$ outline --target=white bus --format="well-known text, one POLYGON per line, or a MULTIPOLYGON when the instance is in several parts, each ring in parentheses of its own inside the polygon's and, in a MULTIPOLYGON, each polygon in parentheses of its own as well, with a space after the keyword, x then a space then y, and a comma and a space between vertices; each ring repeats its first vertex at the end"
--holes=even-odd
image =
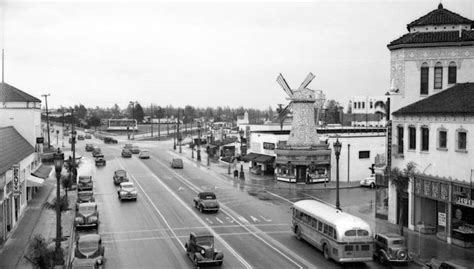
POLYGON ((107 130, 112 131, 119 131, 119 130, 123 131, 127 131, 127 126, 129 131, 137 130, 137 120, 133 119, 109 119, 108 122, 107 126, 107 130))
POLYGON ((292 229, 298 239, 303 239, 318 248, 322 251, 326 259, 332 259, 340 263, 349 262, 358 262, 371 261, 373 256, 373 239, 371 229, 368 223, 357 217, 341 211, 330 205, 314 200, 302 200, 294 203, 292 207, 293 211, 292 222, 292 229))

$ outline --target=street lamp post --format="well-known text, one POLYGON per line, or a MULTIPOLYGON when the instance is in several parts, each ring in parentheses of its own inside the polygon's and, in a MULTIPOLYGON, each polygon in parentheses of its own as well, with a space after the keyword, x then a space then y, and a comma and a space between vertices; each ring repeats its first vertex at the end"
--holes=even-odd
POLYGON ((176 149, 176 125, 174 125, 175 132, 173 138, 173 143, 174 141, 173 148, 175 151, 176 149))
POLYGON ((60 194, 60 184, 61 172, 64 162, 64 153, 61 152, 59 147, 57 153, 54 153, 54 163, 56 175, 57 182, 56 191, 56 240, 55 244, 54 265, 64 265, 64 258, 63 251, 61 247, 61 241, 62 237, 61 230, 62 229, 61 224, 61 213, 60 204, 61 206, 60 199, 61 201, 60 194))
POLYGON ((198 135, 197 152, 197 161, 201 162, 201 123, 202 122, 198 121, 198 135))
POLYGON ((336 141, 336 142, 333 143, 333 147, 335 152, 336 160, 336 209, 341 210, 340 206, 339 193, 339 159, 341 151, 342 144, 338 141, 338 137, 336 141))

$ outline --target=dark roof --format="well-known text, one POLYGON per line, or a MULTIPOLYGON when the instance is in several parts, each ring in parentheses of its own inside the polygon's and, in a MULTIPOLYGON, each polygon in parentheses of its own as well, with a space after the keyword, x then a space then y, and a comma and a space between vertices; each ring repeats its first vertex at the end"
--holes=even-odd
POLYGON ((2 82, 0 82, 0 102, 41 102, 41 100, 18 89, 6 83, 2 82))
POLYGON ((8 170, 14 165, 18 163, 25 158, 36 151, 34 148, 24 137, 23 138, 13 126, 6 127, 0 128, 0 175, 4 174, 8 170))
MULTIPOLYGON (((396 49, 401 47, 405 47, 426 46, 427 43, 452 43, 457 45, 461 42, 465 42, 474 41, 474 30, 461 30, 461 36, 459 35, 459 31, 448 31, 426 32, 415 32, 406 34, 387 45, 388 49, 396 49)), ((436 45, 439 46, 439 44, 436 45)))
POLYGON ((416 115, 437 114, 446 115, 444 114, 457 115, 474 114, 474 83, 462 83, 454 86, 424 99, 404 107, 394 112, 393 115, 416 115))
POLYGON ((471 28, 474 23, 473 21, 462 16, 458 14, 448 10, 444 8, 441 2, 438 6, 438 8, 410 23, 407 26, 408 31, 410 31, 410 28, 416 26, 434 25, 455 24, 470 24, 471 28))

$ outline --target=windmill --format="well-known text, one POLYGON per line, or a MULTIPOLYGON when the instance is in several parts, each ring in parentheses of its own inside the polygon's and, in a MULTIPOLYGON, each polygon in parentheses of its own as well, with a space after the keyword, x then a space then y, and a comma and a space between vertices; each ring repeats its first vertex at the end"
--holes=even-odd
POLYGON ((277 81, 286 93, 288 95, 287 99, 291 101, 287 105, 283 110, 280 107, 279 116, 280 121, 288 112, 291 109, 293 113, 293 118, 292 127, 290 132, 290 136, 288 140, 288 144, 293 147, 310 147, 319 143, 319 139, 316 130, 314 111, 315 102, 319 109, 324 102, 324 94, 320 91, 316 91, 306 88, 315 77, 312 73, 309 73, 306 78, 296 90, 292 90, 281 74, 277 77, 277 81))

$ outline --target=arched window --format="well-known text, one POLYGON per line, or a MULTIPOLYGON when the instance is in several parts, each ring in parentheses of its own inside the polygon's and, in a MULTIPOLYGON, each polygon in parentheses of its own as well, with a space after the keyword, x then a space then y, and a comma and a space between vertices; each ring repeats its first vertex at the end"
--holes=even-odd
POLYGON ((439 62, 437 62, 434 69, 434 89, 442 89, 443 83, 443 68, 441 63, 439 62))
POLYGON ((421 67, 420 80, 421 81, 420 88, 420 94, 425 95, 429 94, 428 93, 428 89, 429 73, 429 68, 427 63, 423 63, 421 67))
POLYGON ((448 84, 455 84, 457 80, 457 67, 455 62, 450 62, 448 69, 448 84))

